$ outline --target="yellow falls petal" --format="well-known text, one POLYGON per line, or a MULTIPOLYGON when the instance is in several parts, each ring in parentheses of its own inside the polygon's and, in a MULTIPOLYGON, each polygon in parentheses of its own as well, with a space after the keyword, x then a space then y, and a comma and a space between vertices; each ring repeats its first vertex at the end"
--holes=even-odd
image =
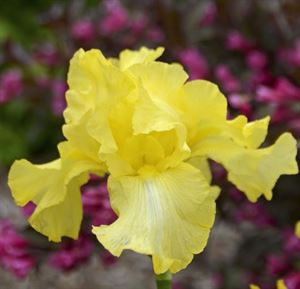
POLYGON ((250 289, 260 289, 260 287, 256 285, 252 284, 250 285, 250 289))
POLYGON ((88 171, 98 171, 99 165, 87 159, 81 159, 82 153, 70 150, 68 143, 61 143, 59 148, 62 158, 44 165, 35 165, 25 160, 16 161, 12 166, 9 175, 8 183, 15 201, 18 205, 23 206, 30 201, 36 204, 35 210, 29 219, 30 224, 38 231, 47 236, 51 241, 59 242, 62 236, 68 236, 72 238, 77 238, 82 217, 82 211, 80 190, 80 186, 88 180, 88 171))
POLYGON ((298 167, 295 159, 297 151, 297 146, 296 141, 291 134, 285 133, 278 138, 275 144, 269 147, 260 149, 250 149, 240 146, 229 138, 221 137, 209 138, 199 143, 196 150, 196 154, 208 157, 222 164, 228 172, 228 179, 238 187, 242 191, 246 194, 249 200, 255 202, 263 193, 269 201, 272 197, 272 190, 280 175, 298 174, 298 167))
POLYGON ((131 66, 135 64, 141 63, 145 63, 154 61, 163 54, 164 49, 163 47, 159 47, 155 49, 149 49, 145 47, 142 47, 138 50, 131 50, 127 49, 122 51, 120 54, 119 59, 119 64, 118 62, 119 67, 123 70, 127 69, 131 66))
POLYGON ((108 183, 112 207, 120 217, 113 224, 106 226, 94 227, 93 231, 99 240, 112 254, 119 256, 124 249, 130 249, 140 253, 152 255, 155 274, 163 273, 169 270, 174 273, 184 268, 191 262, 193 255, 201 252, 206 245, 209 234, 214 221, 215 211, 215 189, 210 188, 201 172, 188 164, 182 164, 177 167, 158 174, 142 176, 128 176, 116 178, 110 176, 108 183))

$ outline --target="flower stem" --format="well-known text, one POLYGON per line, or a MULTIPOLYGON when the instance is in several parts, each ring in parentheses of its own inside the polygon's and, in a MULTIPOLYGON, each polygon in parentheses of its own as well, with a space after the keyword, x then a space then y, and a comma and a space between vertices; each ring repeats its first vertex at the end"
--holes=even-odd
POLYGON ((166 272, 166 273, 158 275, 156 275, 156 281, 157 289, 171 289, 172 285, 171 284, 172 276, 170 272, 166 272))

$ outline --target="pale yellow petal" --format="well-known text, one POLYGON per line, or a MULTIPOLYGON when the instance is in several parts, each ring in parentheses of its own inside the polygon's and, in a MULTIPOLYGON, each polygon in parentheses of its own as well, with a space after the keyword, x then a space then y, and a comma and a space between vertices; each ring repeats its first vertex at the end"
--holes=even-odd
POLYGON ((130 50, 128 49, 124 50, 120 53, 119 60, 119 67, 123 70, 127 69, 131 66, 135 64, 152 62, 154 61, 163 54, 164 49, 163 47, 159 47, 155 49, 149 49, 145 47, 142 47, 138 50, 130 50))
POLYGON ((84 159, 82 153, 75 151, 66 142, 59 145, 60 154, 62 158, 53 162, 42 165, 35 165, 25 160, 16 161, 12 166, 9 175, 9 179, 8 183, 17 204, 22 206, 31 201, 36 204, 36 208, 28 221, 36 230, 45 235, 51 240, 56 242, 60 241, 62 236, 68 236, 72 238, 77 238, 82 217, 82 212, 80 190, 80 186, 87 181, 89 171, 97 172, 100 166, 88 159, 84 159))
POLYGON ((259 147, 264 141, 266 137, 268 129, 268 125, 271 118, 268 116, 262 119, 250 122, 248 122, 246 116, 239 116, 234 119, 227 122, 227 128, 224 132, 224 135, 227 135, 235 140, 239 145, 244 146, 255 149, 259 147))
POLYGON ((260 287, 253 284, 251 284, 250 287, 250 289, 260 289, 260 287))
POLYGON ((130 249, 140 253, 152 255, 155 274, 159 274, 167 271, 176 272, 184 268, 191 262, 193 255, 202 251, 206 245, 210 230, 214 221, 215 211, 215 190, 210 188, 200 171, 187 164, 181 164, 180 166, 152 176, 138 176, 114 178, 109 177, 109 188, 112 207, 120 217, 112 225, 106 226, 94 227, 93 231, 97 236, 98 240, 113 254, 119 256, 124 249, 130 249))
POLYGON ((248 149, 237 144, 229 138, 221 137, 209 138, 199 143, 195 154, 208 157, 222 164, 228 172, 228 179, 238 187, 242 191, 246 194, 249 200, 255 202, 260 195, 264 194, 269 201, 272 197, 272 190, 279 177, 282 175, 296 174, 299 170, 295 159, 297 151, 297 147, 296 140, 288 132, 279 137, 275 144, 269 147, 260 149, 248 149))
POLYGON ((129 70, 132 75, 137 79, 141 81, 143 87, 147 92, 151 98, 158 98, 167 100, 172 98, 177 90, 183 86, 188 77, 187 73, 184 71, 183 67, 179 64, 169 64, 161 62, 152 62, 145 64, 141 64, 132 66, 129 70))
POLYGON ((70 62, 70 65, 68 73, 68 81, 69 89, 66 94, 67 103, 67 107, 64 112, 64 116, 66 123, 73 121, 77 121, 87 111, 93 108, 97 94, 99 93, 99 88, 101 89, 103 73, 102 72, 102 67, 111 65, 109 61, 108 62, 100 51, 100 50, 93 49, 85 52, 83 49, 79 49, 74 55, 70 62))
POLYGON ((227 104, 226 99, 215 84, 204 80, 194 80, 186 83, 178 93, 171 97, 169 101, 180 113, 182 120, 186 127, 188 132, 187 140, 188 144, 191 148, 199 141, 208 136, 221 134, 226 124, 227 104))

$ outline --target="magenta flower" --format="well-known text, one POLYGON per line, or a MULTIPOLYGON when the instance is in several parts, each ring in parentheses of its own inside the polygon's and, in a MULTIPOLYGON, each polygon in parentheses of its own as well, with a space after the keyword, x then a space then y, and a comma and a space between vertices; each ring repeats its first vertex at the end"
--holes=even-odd
POLYGON ((249 98, 240 94, 237 94, 233 93, 228 96, 228 101, 231 107, 235 108, 236 109, 241 113, 247 116, 248 117, 250 117, 252 113, 252 110, 249 98))
POLYGON ((232 73, 230 69, 226 65, 222 64, 219 64, 215 69, 215 76, 222 88, 226 93, 236 93, 240 91, 240 85, 239 81, 232 73))
POLYGON ((92 242, 88 236, 81 234, 77 240, 68 240, 63 243, 62 244, 59 250, 54 253, 50 256, 49 263, 52 266, 62 271, 68 271, 74 269, 75 267, 84 263, 88 260, 91 255, 93 250, 93 246, 92 242))
POLYGON ((26 277, 35 265, 35 261, 32 256, 28 253, 29 246, 28 242, 19 234, 17 232, 13 225, 7 220, 0 220, 0 265, 7 270, 11 272, 18 278, 22 278, 26 277))
POLYGON ((104 18, 100 20, 99 25, 99 30, 100 34, 108 36, 113 33, 119 32, 130 25, 129 17, 127 12, 124 7, 123 7, 119 1, 113 1, 106 1, 105 3, 107 13, 104 17, 104 18))
POLYGON ((51 67, 56 66, 59 62, 59 54, 57 50, 54 45, 50 43, 47 43, 38 48, 38 49, 34 54, 34 58, 40 63, 51 67))
POLYGON ((259 71, 264 69, 267 65, 268 61, 268 59, 266 54, 258 50, 251 50, 246 56, 246 62, 249 68, 255 71, 259 71))
POLYGON ((242 203, 240 203, 234 214, 234 218, 238 223, 243 222, 248 222, 260 228, 267 228, 274 225, 275 221, 273 219, 262 204, 258 203, 251 203, 246 201, 242 203))
POLYGON ((81 20, 74 23, 71 28, 71 35, 74 40, 84 43, 91 43, 96 37, 96 32, 94 26, 92 22, 88 20, 81 20))
POLYGON ((203 13, 199 23, 202 26, 208 26, 213 25, 216 20, 218 13, 216 4, 213 2, 212 1, 205 3, 205 4, 203 8, 203 13))
POLYGON ((280 254, 282 255, 268 255, 266 261, 266 269, 268 273, 269 274, 275 276, 279 276, 279 275, 284 273, 288 270, 289 270, 291 266, 289 260, 286 255, 280 254))
POLYGON ((284 278, 284 282, 287 288, 288 289, 299 289, 300 287, 300 271, 296 272, 294 272, 290 274, 284 278))
POLYGON ((67 89, 67 86, 65 82, 59 79, 56 79, 55 81, 54 79, 51 85, 52 97, 52 110, 55 115, 58 116, 62 115, 62 113, 66 106, 65 97, 65 93, 67 89))
POLYGON ((178 57, 182 64, 185 66, 189 73, 190 77, 190 79, 201 79, 207 77, 208 73, 208 65, 206 60, 202 54, 201 55, 200 51, 195 48, 189 48, 184 50, 179 53, 178 57))
POLYGON ((84 213, 91 218, 91 223, 96 226, 104 224, 109 224, 113 222, 116 218, 115 214, 111 208, 109 200, 107 187, 105 182, 101 182, 100 185, 94 186, 86 186, 83 188, 82 199, 84 213))
POLYGON ((22 75, 21 71, 17 69, 12 69, 7 71, 6 71, 1 75, 0 80, 0 103, 4 103, 9 101, 15 97, 19 94, 20 94, 23 88, 23 84, 22 75))
POLYGON ((230 31, 227 35, 225 40, 225 44, 226 48, 233 51, 237 51, 244 52, 250 49, 252 45, 251 45, 250 41, 239 32, 237 31, 230 31))

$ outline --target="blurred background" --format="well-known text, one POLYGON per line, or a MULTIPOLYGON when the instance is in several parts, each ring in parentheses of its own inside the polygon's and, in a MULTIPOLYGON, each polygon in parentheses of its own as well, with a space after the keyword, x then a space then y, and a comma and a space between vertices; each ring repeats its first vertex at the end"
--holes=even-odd
MULTIPOLYGON (((250 119, 271 115, 272 119, 267 143, 272 143, 284 131, 291 131, 295 137, 300 138, 300 0, 294 0, 164 0, 137 0, 117 1, 77 0, 67 1, 9 0, 0 2, 0 289, 44 288, 129 289, 155 288, 150 258, 128 251, 118 260, 104 250, 89 231, 91 225, 110 224, 116 217, 110 208, 105 180, 91 176, 90 182, 81 189, 85 216, 80 237, 76 242, 66 238, 62 244, 52 243, 29 227, 26 219, 35 207, 31 203, 20 209, 13 202, 6 184, 8 168, 16 158, 26 158, 37 163, 51 160, 57 156, 56 144, 64 138, 60 129, 63 122, 62 113, 65 107, 66 80, 69 60, 78 48, 100 48, 106 56, 116 56, 124 48, 155 47, 163 45, 166 49, 161 60, 182 63, 192 79, 203 78, 216 82, 227 97, 230 107, 229 118, 243 113, 250 119)), ((281 177, 275 189, 273 201, 267 202, 262 199, 254 204, 248 202, 243 195, 229 184, 222 168, 212 164, 214 172, 214 182, 222 186, 223 191, 217 202, 217 219, 205 252, 197 256, 189 267, 175 276, 173 289, 236 289, 249 288, 249 283, 259 284, 262 289, 274 289, 277 278, 284 278, 288 289, 300 289, 300 240, 294 235, 294 225, 300 217, 300 176, 281 177)))

